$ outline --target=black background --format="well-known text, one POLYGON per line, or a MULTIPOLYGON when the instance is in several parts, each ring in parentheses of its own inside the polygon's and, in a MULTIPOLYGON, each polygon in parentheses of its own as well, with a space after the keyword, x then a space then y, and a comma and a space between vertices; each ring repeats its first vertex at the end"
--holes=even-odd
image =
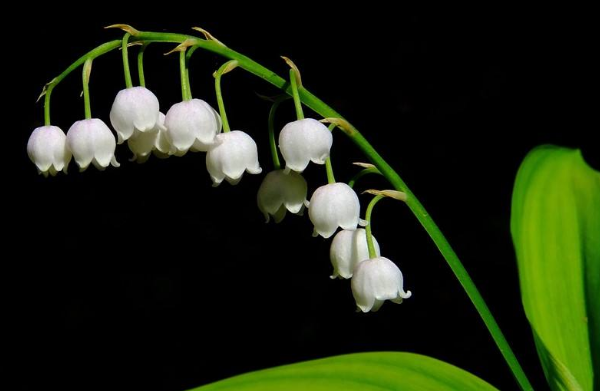
MULTIPOLYGON (((408 183, 443 230, 474 279, 537 389, 546 388, 519 297, 518 280, 509 230, 511 188, 519 164, 530 149, 546 142, 581 148, 589 162, 600 167, 596 129, 584 120, 591 106, 582 95, 590 81, 583 33, 573 27, 586 27, 580 17, 559 11, 549 18, 540 11, 526 15, 511 9, 411 12, 401 9, 350 9, 348 14, 316 9, 277 13, 265 7, 263 16, 200 13, 190 20, 165 16, 161 22, 114 16, 103 21, 54 22, 50 15, 20 32, 20 41, 36 48, 24 51, 12 72, 10 114, 18 120, 5 130, 17 138, 7 147, 17 155, 8 168, 15 177, 5 206, 6 274, 11 372, 20 390, 61 389, 183 390, 253 370, 327 356, 366 351, 405 351, 434 356, 468 370, 504 390, 517 389, 508 369, 472 305, 426 234, 403 204, 383 201, 375 212, 374 231, 385 255, 400 266, 413 297, 400 306, 386 304, 378 314, 357 314, 348 282, 329 280, 328 241, 312 238, 309 219, 290 216, 280 225, 266 225, 254 199, 262 177, 246 176, 239 186, 213 189, 201 154, 134 165, 125 146, 117 149, 122 168, 78 173, 73 161, 69 175, 47 180, 37 175, 24 149, 31 130, 43 123, 42 104, 34 104, 41 87, 86 51, 121 34, 101 28, 114 22, 127 22, 142 30, 172 30, 188 33, 191 26, 200 25, 230 46, 283 75, 288 70, 279 55, 291 57, 303 71, 305 86, 353 122, 408 183)), ((233 128, 245 130, 256 139, 264 172, 271 170, 266 124, 269 106, 255 95, 275 95, 277 90, 239 69, 224 79, 225 101, 233 128)), ((163 57, 172 46, 153 45, 148 50, 146 68, 148 86, 159 96, 163 111, 180 100, 177 56, 163 57)), ((94 115, 107 120, 114 95, 124 86, 120 56, 115 52, 95 62, 91 86, 94 115)), ((84 115, 78 71, 54 91, 52 121, 65 131, 84 115)), ((211 74, 224 61, 213 54, 198 51, 191 66, 193 94, 216 106, 211 74)), ((335 137, 333 157, 338 180, 348 180, 356 171, 350 162, 365 160, 340 132, 335 137)), ((312 191, 326 181, 324 168, 313 166, 306 173, 312 191)), ((380 178, 370 178, 359 184, 360 189, 389 187, 380 178)), ((279 127, 294 119, 290 104, 279 113, 279 127)))

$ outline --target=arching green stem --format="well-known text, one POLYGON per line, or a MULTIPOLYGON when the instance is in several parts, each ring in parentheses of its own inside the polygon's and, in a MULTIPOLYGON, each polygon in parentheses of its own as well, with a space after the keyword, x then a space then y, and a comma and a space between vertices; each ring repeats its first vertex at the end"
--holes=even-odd
POLYGON ((372 200, 367 209, 365 218, 367 222, 366 231, 367 241, 370 260, 371 259, 377 258, 377 253, 375 248, 374 243, 372 232, 372 215, 374 208, 380 200, 386 197, 379 195, 372 200))
POLYGON ((81 57, 67 68, 66 70, 46 85, 44 94, 45 96, 44 109, 45 125, 51 125, 51 99, 54 88, 59 84, 74 71, 81 66, 88 60, 92 60, 116 49, 121 46, 121 40, 114 40, 101 45, 81 57))
MULTIPOLYGON (((479 291, 451 246, 430 215, 393 168, 389 165, 356 128, 350 125, 344 132, 378 169, 381 173, 393 186, 397 190, 407 194, 407 205, 428 233, 459 281, 484 322, 522 390, 533 390, 533 389, 495 319, 491 313, 479 291)), ((144 43, 154 42, 181 43, 189 39, 196 39, 196 46, 222 56, 230 60, 237 60, 240 67, 275 86, 293 97, 294 93, 291 84, 273 72, 249 58, 215 41, 201 39, 191 35, 155 32, 140 32, 131 40, 144 43)), ((341 115, 303 87, 298 87, 297 92, 299 100, 324 118, 343 118, 341 115)), ((95 49, 70 66, 63 74, 49 85, 48 91, 55 87, 60 81, 89 58, 97 56, 120 46, 121 41, 116 41, 118 46, 112 47, 115 41, 103 45, 95 49)))
POLYGON ((222 65, 219 69, 215 74, 215 87, 217 98, 218 105, 221 117, 223 124, 223 129, 226 134, 231 131, 227 116, 222 93, 221 84, 222 76, 227 73, 236 68, 238 64, 236 60, 232 60, 222 65))
POLYGON ((180 52, 180 75, 181 79, 182 101, 188 101, 192 99, 191 93, 189 85, 189 79, 187 65, 185 49, 180 52))
POLYGON ((126 88, 132 88, 133 84, 130 70, 129 59, 129 54, 128 50, 129 40, 131 36, 129 33, 126 33, 122 40, 122 50, 123 64, 125 80, 126 88))
POLYGON ((275 119, 277 111, 282 103, 290 98, 286 96, 275 100, 271 108, 269 115, 268 126, 270 146, 274 167, 275 170, 279 170, 282 168, 279 156, 277 142, 275 134, 275 119))
POLYGON ((296 110, 297 118, 299 121, 305 119, 302 105, 302 101, 299 94, 299 89, 297 75, 295 70, 291 69, 289 73, 290 75, 290 82, 296 110))
POLYGON ((82 73, 83 93, 84 98, 85 114, 85 119, 90 119, 92 118, 90 98, 89 87, 89 83, 91 75, 92 68, 92 64, 93 60, 87 60, 84 65, 82 73))
POLYGON ((141 46, 141 47, 138 53, 138 63, 137 61, 138 68, 139 82, 141 87, 146 87, 145 73, 144 68, 144 57, 145 51, 149 44, 145 43, 141 46))

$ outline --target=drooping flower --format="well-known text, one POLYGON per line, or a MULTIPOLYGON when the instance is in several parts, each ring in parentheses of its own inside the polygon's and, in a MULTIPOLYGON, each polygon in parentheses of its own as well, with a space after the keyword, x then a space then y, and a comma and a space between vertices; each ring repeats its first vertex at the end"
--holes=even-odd
POLYGON ((99 119, 90 119, 77 122, 72 125, 67 134, 67 145, 80 168, 81 171, 85 171, 91 163, 98 169, 103 170, 111 164, 115 167, 120 166, 115 157, 116 141, 114 135, 105 123, 99 119))
POLYGON ((356 268, 351 282, 353 294, 359 309, 365 313, 372 311, 376 313, 386 300, 399 304, 413 295, 410 291, 404 291, 403 284, 403 276, 401 271, 393 262, 388 259, 383 257, 379 257, 361 262, 356 268))
POLYGON ((276 223, 280 223, 284 218, 288 210, 295 214, 299 214, 308 203, 307 196, 307 181, 299 174, 293 171, 285 174, 284 170, 277 170, 268 174, 259 188, 257 199, 259 209, 265 216, 267 223, 270 221, 270 215, 274 217, 276 223))
POLYGON ((329 157, 333 141, 333 136, 327 127, 315 119, 304 119, 289 124, 284 127, 280 135, 279 142, 279 146, 282 154, 286 162, 286 169, 302 173, 311 161, 316 164, 324 164, 329 157))
POLYGON ((262 170, 259 164, 258 157, 257 146, 254 140, 246 133, 239 131, 234 131, 226 133, 220 134, 216 137, 216 142, 209 148, 206 158, 207 168, 215 187, 218 186, 225 180, 233 185, 237 185, 246 171, 252 174, 261 174, 262 170))
POLYGON ((133 87, 121 91, 117 94, 110 113, 110 120, 118 136, 118 143, 120 144, 129 139, 137 132, 150 132, 154 130, 159 119, 159 102, 156 96, 149 90, 144 87, 133 87))
POLYGON ((167 135, 174 148, 170 153, 179 156, 187 152, 191 149, 196 152, 207 152, 210 147, 215 143, 217 134, 221 132, 222 124, 220 117, 212 107, 202 100, 196 99, 182 102, 173 105, 166 115, 165 125, 167 129, 167 135))
POLYGON ((147 162, 153 151, 158 151, 158 155, 161 157, 167 157, 170 150, 170 144, 166 138, 166 127, 164 126, 165 116, 163 113, 159 113, 159 119, 154 129, 151 131, 144 132, 136 131, 132 137, 128 141, 129 148, 133 153, 134 155, 131 161, 136 161, 141 164, 147 162))
MULTIPOLYGON (((331 277, 332 279, 339 278, 348 279, 352 278, 356 266, 361 262, 369 259, 366 230, 364 229, 359 229, 355 230, 343 230, 337 234, 332 243, 330 251, 330 259, 335 272, 331 277)), ((377 240, 373 237, 374 244, 377 256, 380 256, 380 248, 377 240)))
MULTIPOLYGON (((206 144, 199 140, 196 140, 190 149, 190 151, 195 153, 202 152, 208 152, 208 150, 212 145, 213 144, 210 145, 206 144)), ((210 109, 213 113, 215 117, 217 125, 217 134, 220 134, 223 126, 222 120, 220 114, 213 108, 210 105, 206 104, 210 109)), ((215 141, 216 143, 216 138, 215 141)))
POLYGON ((327 239, 331 237, 339 227, 346 230, 356 230, 360 221, 360 203, 357 195, 351 187, 343 183, 337 183, 324 186, 316 190, 310 201, 309 212, 309 217, 315 228, 315 233, 322 236, 327 239))
POLYGON ((71 161, 72 155, 66 144, 66 137, 63 131, 59 128, 55 126, 45 126, 35 129, 29 139, 27 146, 27 150, 29 158, 36 166, 40 174, 43 174, 46 178, 49 175, 56 176, 58 172, 63 171, 67 174, 68 165, 71 161))

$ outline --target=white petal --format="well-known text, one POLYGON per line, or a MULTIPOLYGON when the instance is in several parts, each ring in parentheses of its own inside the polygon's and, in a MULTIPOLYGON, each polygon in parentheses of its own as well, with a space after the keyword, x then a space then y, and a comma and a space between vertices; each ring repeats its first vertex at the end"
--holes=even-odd
POLYGON ((290 172, 287 175, 284 170, 278 170, 270 173, 266 176, 262 183, 258 193, 257 200, 260 210, 274 216, 282 207, 295 214, 301 213, 306 202, 307 190, 307 184, 305 179, 299 174, 295 172, 290 172))
POLYGON ((361 262, 356 268, 351 282, 352 290, 357 306, 365 313, 370 312, 375 303, 375 297, 371 290, 373 290, 372 283, 368 275, 369 267, 368 261, 361 262))
POLYGON ((308 186, 306 180, 299 174, 295 172, 291 172, 287 175, 280 171, 284 178, 283 185, 283 194, 284 204, 291 213, 298 214, 302 212, 306 203, 308 202, 307 198, 308 186))
POLYGON ((358 306, 365 312, 378 310, 385 300, 390 300, 396 303, 401 303, 403 299, 411 297, 411 292, 405 292, 403 288, 403 276, 399 268, 387 258, 380 257, 371 260, 363 261, 356 267, 352 281, 352 288, 354 296, 358 306))
POLYGON ((330 258, 334 271, 333 275, 330 277, 333 279, 340 277, 346 279, 352 278, 352 273, 354 269, 351 265, 353 259, 352 255, 353 249, 354 251, 353 244, 354 231, 344 230, 337 234, 332 242, 330 250, 330 258))
POLYGON ((138 163, 142 163, 148 159, 143 160, 139 158, 145 158, 149 156, 155 148, 160 131, 157 128, 152 131, 144 132, 135 131, 134 135, 128 140, 128 145, 129 149, 133 152, 138 163))
POLYGON ((72 125, 67 134, 67 142, 68 148, 72 151, 74 159, 80 168, 80 170, 85 170, 91 164, 94 159, 94 154, 95 150, 94 143, 94 139, 92 133, 88 130, 90 120, 85 120, 81 121, 77 121, 72 125))
POLYGON ((229 184, 233 186, 237 186, 241 181, 242 178, 241 177, 236 179, 234 178, 226 178, 226 180, 229 184))
POLYGON ((219 185, 225 178, 230 183, 235 185, 239 182, 245 172, 247 171, 253 174, 258 174, 262 172, 258 162, 258 154, 256 144, 252 138, 244 132, 238 131, 231 131, 233 132, 220 134, 216 138, 215 145, 208 151, 206 159, 207 164, 207 168, 215 185, 219 185))
POLYGON ((318 164, 324 164, 330 153, 333 142, 333 136, 327 127, 318 121, 313 119, 305 119, 288 124, 284 127, 280 135, 279 144, 282 154, 286 162, 286 167, 297 172, 303 172, 311 161, 318 164))
POLYGON ((106 124, 102 121, 98 119, 92 119, 94 125, 89 129, 94 133, 95 158, 99 165, 103 167, 108 167, 111 163, 114 164, 116 144, 114 136, 106 124))
POLYGON ((150 91, 143 87, 135 87, 123 90, 118 93, 113 104, 110 114, 111 123, 119 137, 119 144, 131 138, 135 131, 144 132, 153 130, 156 126, 159 115, 159 103, 157 97, 150 91))
POLYGON ((314 194, 310 202, 309 215, 310 219, 314 225, 317 232, 325 238, 329 238, 334 234, 338 227, 348 230, 354 230, 357 228, 360 214, 360 203, 358 197, 352 188, 345 184, 341 183, 337 183, 324 186, 318 189, 314 194))
POLYGON ((280 176, 280 171, 273 171, 266 176, 259 189, 257 196, 257 203, 260 210, 267 215, 274 215, 279 210, 280 210, 283 204, 283 198, 282 193, 280 190, 281 181, 280 176))
POLYGON ((112 164, 118 166, 114 155, 116 147, 116 142, 112 133, 103 121, 96 119, 77 121, 70 129, 67 135, 67 144, 81 170, 85 170, 92 163, 99 168, 105 168, 112 164))
MULTIPOLYGON (((375 300, 372 307, 370 311, 373 312, 378 312, 381 307, 384 303, 384 301, 382 300, 375 299, 375 300)), ((367 310, 366 312, 368 312, 367 310)))
POLYGON ((191 101, 174 104, 166 115, 165 125, 172 145, 178 150, 185 151, 189 150, 196 140, 195 131, 195 122, 192 116, 194 109, 191 101))
POLYGON ((194 146, 196 150, 201 151, 214 144, 216 136, 220 130, 220 120, 212 108, 206 102, 196 99, 179 103, 174 105, 169 111, 166 116, 165 125, 171 142, 176 150, 186 152, 194 146))
POLYGON ((205 144, 201 142, 198 140, 196 140, 190 149, 190 151, 194 153, 207 152, 214 145, 214 141, 209 144, 205 144))
POLYGON ((62 170, 67 171, 67 167, 71 159, 71 153, 66 144, 66 137, 64 133, 60 128, 53 126, 45 126, 35 129, 29 139, 27 147, 28 156, 37 167, 39 172, 46 175, 50 172, 50 175, 55 176, 57 172, 62 170))
POLYGON ((167 130, 166 126, 165 125, 166 115, 161 112, 159 112, 159 116, 154 129, 162 132, 166 132, 167 130))
POLYGON ((171 145, 168 139, 166 131, 159 131, 156 141, 155 146, 155 150, 168 157, 169 152, 171 149, 171 145))
MULTIPOLYGON (((366 232, 363 228, 356 230, 343 230, 337 234, 332 243, 330 251, 330 258, 334 271, 332 278, 340 277, 346 279, 352 278, 354 270, 359 263, 369 259, 369 255, 366 232)), ((377 256, 380 256, 380 249, 377 240, 373 238, 377 256)))
POLYGON ((281 207, 278 211, 273 214, 273 218, 274 218, 276 224, 277 224, 281 223, 284 219, 287 213, 287 209, 283 206, 281 206, 281 207))

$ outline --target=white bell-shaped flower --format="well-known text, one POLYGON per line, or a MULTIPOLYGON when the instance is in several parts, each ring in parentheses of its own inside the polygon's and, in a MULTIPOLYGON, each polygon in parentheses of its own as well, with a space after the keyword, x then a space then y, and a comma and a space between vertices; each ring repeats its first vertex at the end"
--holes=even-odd
POLYGON ((372 311, 376 313, 386 300, 399 304, 413 295, 410 291, 404 291, 403 282, 403 276, 401 271, 393 262, 388 259, 383 257, 379 257, 361 262, 356 268, 351 282, 353 294, 359 309, 365 313, 372 311))
POLYGON ((225 180, 233 185, 238 184, 246 171, 252 174, 261 174, 262 170, 259 164, 258 157, 257 146, 254 140, 246 133, 239 131, 233 131, 227 133, 219 134, 216 138, 216 142, 208 151, 206 158, 207 169, 212 179, 214 186, 219 186, 225 180))
POLYGON ((105 123, 99 119, 90 119, 76 122, 71 127, 67 134, 67 145, 80 168, 81 171, 85 171, 91 163, 98 169, 103 170, 111 164, 115 167, 120 166, 115 157, 116 141, 114 135, 105 123))
POLYGON ((304 207, 308 204, 307 195, 308 188, 306 180, 299 174, 293 171, 285 174, 284 170, 277 170, 268 174, 259 188, 257 199, 259 209, 265 216, 267 223, 270 221, 270 215, 274 217, 276 223, 280 223, 284 218, 288 210, 295 214, 301 213, 304 207))
POLYGON ((336 183, 324 186, 316 190, 310 201, 309 210, 309 217, 315 228, 315 234, 320 235, 327 239, 331 237, 336 231, 338 227, 347 230, 356 230, 360 221, 360 203, 357 195, 351 187, 343 183, 336 183))
MULTIPOLYGON (((335 272, 331 277, 332 279, 339 278, 348 279, 352 278, 356 266, 361 262, 370 259, 369 255, 366 231, 365 229, 359 229, 355 230, 343 230, 337 234, 332 243, 330 251, 330 259, 335 272)), ((377 241, 373 236, 373 240, 377 256, 380 256, 380 248, 377 241)))
MULTIPOLYGON (((193 145, 190 149, 190 151, 195 153, 202 152, 207 152, 213 144, 210 145, 206 144, 199 140, 196 140, 193 145)), ((213 108, 205 102, 205 103, 212 111, 213 112, 216 119, 217 125, 217 135, 221 132, 223 124, 222 125, 222 120, 218 112, 213 108)))
POLYGON ((120 144, 129 139, 137 132, 150 132, 154 130, 159 119, 159 102, 157 97, 151 91, 144 87, 133 87, 121 91, 117 94, 110 113, 110 117, 111 123, 118 136, 118 143, 120 144))
POLYGON ((66 136, 62 130, 55 126, 45 126, 35 129, 29 139, 27 146, 28 155, 31 160, 36 166, 40 174, 48 177, 48 175, 56 176, 58 172, 62 171, 67 172, 69 162, 71 161, 72 155, 66 144, 66 136))
POLYGON ((166 129, 164 125, 165 117, 164 113, 159 113, 159 119, 154 129, 151 131, 144 132, 136 131, 132 137, 128 141, 129 148, 133 153, 134 155, 131 161, 136 161, 141 164, 147 162, 150 156, 153 151, 158 151, 160 155, 166 155, 167 157, 170 149, 170 145, 165 135, 166 129))
POLYGON ((180 156, 192 149, 196 152, 207 152, 210 147, 215 143, 217 134, 221 132, 222 124, 220 117, 212 107, 202 100, 196 99, 174 104, 166 115, 165 125, 167 129, 167 135, 173 147, 171 154, 180 156))
POLYGON ((311 161, 316 164, 324 164, 329 157, 333 141, 333 137, 331 132, 325 125, 314 119, 304 119, 289 124, 284 127, 280 135, 279 142, 279 146, 282 154, 286 162, 286 169, 302 173, 311 161))

